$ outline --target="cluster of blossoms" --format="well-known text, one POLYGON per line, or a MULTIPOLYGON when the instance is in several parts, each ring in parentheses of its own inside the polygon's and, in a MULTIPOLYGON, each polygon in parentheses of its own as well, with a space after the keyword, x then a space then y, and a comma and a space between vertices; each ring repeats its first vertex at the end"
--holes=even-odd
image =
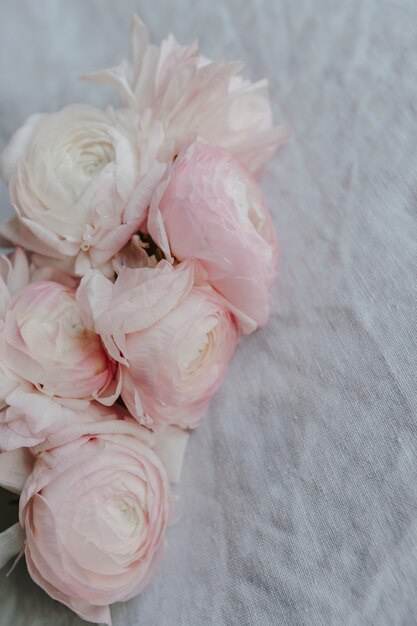
POLYGON ((242 64, 203 58, 196 45, 182 46, 170 35, 159 47, 150 44, 146 27, 135 17, 133 21, 133 61, 85 77, 117 88, 123 100, 120 108, 99 109, 84 105, 70 105, 56 113, 32 115, 14 135, 1 156, 1 173, 8 183, 16 215, 0 226, 3 245, 17 245, 15 252, 0 259, 0 484, 20 494, 19 522, 0 535, 0 565, 24 549, 30 576, 48 593, 88 621, 111 623, 109 604, 134 597, 148 583, 163 552, 165 532, 171 516, 171 484, 177 483, 189 430, 198 426, 223 379, 239 338, 266 323, 270 308, 270 291, 277 265, 277 246, 270 215, 257 178, 264 164, 289 135, 286 127, 273 127, 266 80, 253 84, 238 75, 242 64))

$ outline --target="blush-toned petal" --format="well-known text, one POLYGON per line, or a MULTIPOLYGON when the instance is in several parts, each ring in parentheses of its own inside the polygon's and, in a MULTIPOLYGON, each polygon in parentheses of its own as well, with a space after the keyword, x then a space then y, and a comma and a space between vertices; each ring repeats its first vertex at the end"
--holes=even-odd
POLYGON ((163 182, 162 193, 156 192, 157 201, 150 209, 148 223, 150 233, 159 242, 168 241, 171 254, 180 261, 194 260, 203 271, 205 279, 228 303, 239 322, 241 331, 247 333, 266 323, 270 309, 270 290, 276 271, 278 259, 278 249, 272 222, 263 193, 256 181, 231 153, 219 147, 197 141, 186 148, 177 158, 167 179, 163 182))
POLYGON ((83 277, 77 290, 76 296, 79 307, 85 323, 89 328, 93 328, 97 319, 108 310, 111 304, 113 296, 113 286, 110 280, 103 276, 101 272, 97 270, 91 270, 83 277))
POLYGON ((126 333, 134 332, 151 326, 169 312, 185 297, 192 287, 194 276, 194 267, 192 263, 184 263, 174 267, 162 260, 157 267, 133 269, 122 267, 114 286, 98 272, 90 272, 81 283, 77 293, 82 311, 85 312, 88 323, 92 321, 95 329, 102 337, 112 356, 123 361, 124 337, 126 333), (110 337, 120 352, 118 356, 112 347, 110 337))
POLYGON ((156 434, 156 443, 154 449, 160 458, 166 470, 169 481, 173 484, 179 484, 184 457, 189 438, 189 433, 179 428, 173 427, 169 427, 161 432, 156 434))

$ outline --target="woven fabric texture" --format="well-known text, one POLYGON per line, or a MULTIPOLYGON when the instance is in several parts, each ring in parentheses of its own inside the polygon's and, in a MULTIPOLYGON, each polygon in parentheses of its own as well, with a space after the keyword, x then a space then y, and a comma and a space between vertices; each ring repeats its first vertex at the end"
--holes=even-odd
MULTIPOLYGON (((181 519, 168 532, 169 549, 153 584, 138 598, 113 609, 114 626, 408 626, 417 625, 417 488, 416 367, 417 223, 417 5, 415 0, 227 0, 117 0, 15 0, 0 0, 0 148, 30 112, 53 111, 73 101, 105 104, 111 92, 76 80, 77 75, 115 63, 129 52, 129 13, 136 9, 158 42, 171 29, 182 43, 198 37, 205 55, 245 58, 250 79, 269 77, 276 119, 288 121, 296 136, 269 165, 263 181, 280 240, 282 257, 270 325, 241 342, 225 383, 215 399, 204 425, 190 438, 180 487, 181 519)), ((0 578, 0 626, 81 626, 82 621, 46 596, 31 581, 22 562, 8 578, 0 578)), ((3 492, 0 510, 1 530, 15 519, 17 508, 3 492)), ((9 214, 6 187, 1 187, 1 215, 9 214)))

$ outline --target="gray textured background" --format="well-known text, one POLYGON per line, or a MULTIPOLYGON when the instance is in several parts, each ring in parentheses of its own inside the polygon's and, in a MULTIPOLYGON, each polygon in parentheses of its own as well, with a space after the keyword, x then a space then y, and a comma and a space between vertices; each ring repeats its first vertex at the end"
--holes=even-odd
MULTIPOLYGON (((282 263, 270 325, 241 343, 227 379, 203 427, 191 438, 181 486, 183 517, 169 532, 170 548, 153 585, 139 598, 113 610, 114 626, 363 626, 411 626, 417 623, 416 295, 417 111, 417 3, 413 0, 241 0, 145 0, 141 2, 98 0, 1 0, 0 5, 0 140, 3 144, 28 113, 53 110, 75 100, 103 104, 109 92, 75 81, 78 74, 114 63, 128 52, 129 11, 137 8, 158 42, 171 28, 183 43, 198 35, 206 56, 245 57, 251 79, 269 75, 276 118, 290 122, 297 138, 271 163, 264 182, 281 242, 282 263)), ((34 587, 21 564, 9 578, 0 580, 0 626, 77 626, 83 623, 34 587)), ((14 516, 5 498, 0 524, 14 516)), ((7 214, 6 189, 2 188, 2 206, 7 214)))

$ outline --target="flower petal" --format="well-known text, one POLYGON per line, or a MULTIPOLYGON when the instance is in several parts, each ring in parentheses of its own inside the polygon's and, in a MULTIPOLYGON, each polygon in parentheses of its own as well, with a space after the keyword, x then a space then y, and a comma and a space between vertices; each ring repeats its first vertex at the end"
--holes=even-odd
POLYGON ((179 484, 182 466, 186 449, 190 434, 179 428, 173 427, 169 427, 163 431, 155 434, 156 443, 154 449, 160 458, 165 468, 168 479, 172 484, 179 484))

